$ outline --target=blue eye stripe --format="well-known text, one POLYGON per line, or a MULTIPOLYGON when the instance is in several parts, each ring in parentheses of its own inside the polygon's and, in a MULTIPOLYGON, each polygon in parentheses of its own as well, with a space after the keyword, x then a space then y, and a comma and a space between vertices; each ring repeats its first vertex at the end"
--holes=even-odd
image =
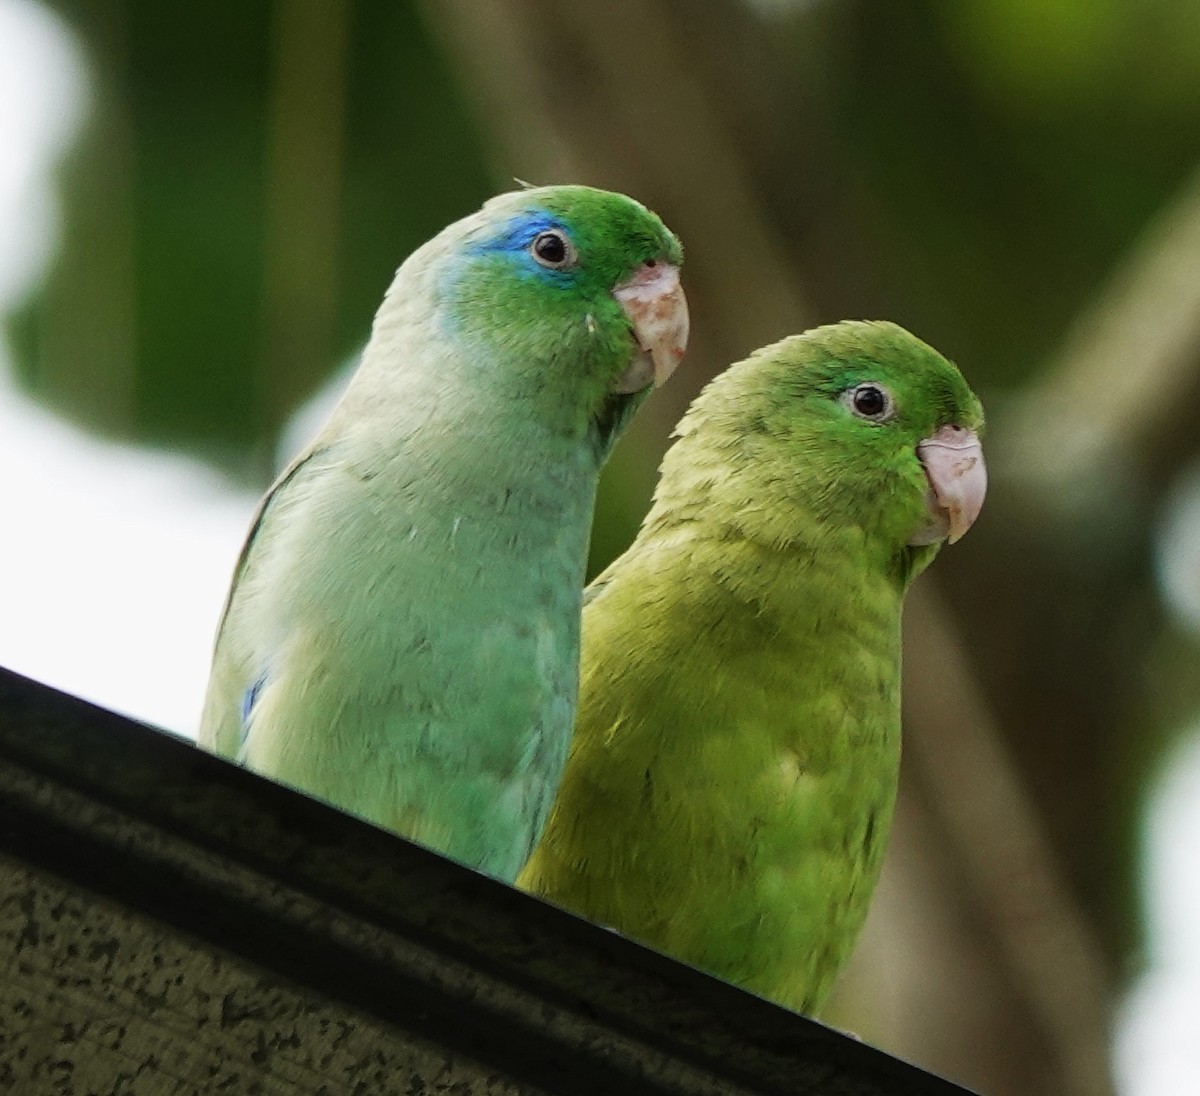
MULTIPOLYGON (((533 279, 543 285, 566 289, 575 284, 580 275, 579 266, 556 268, 548 267, 534 259, 529 251, 534 239, 543 232, 554 230, 570 235, 562 221, 547 210, 525 210, 502 223, 476 228, 462 243, 460 251, 445 263, 440 276, 440 296, 448 303, 455 298, 457 285, 482 261, 488 268, 499 269, 523 279, 533 279)), ((453 306, 447 310, 439 309, 441 331, 449 336, 457 328, 458 320, 453 306)))
POLYGON ((538 235, 550 229, 565 230, 562 224, 547 212, 533 211, 516 216, 504 226, 499 234, 476 242, 470 249, 473 253, 502 252, 517 252, 527 250, 538 235))

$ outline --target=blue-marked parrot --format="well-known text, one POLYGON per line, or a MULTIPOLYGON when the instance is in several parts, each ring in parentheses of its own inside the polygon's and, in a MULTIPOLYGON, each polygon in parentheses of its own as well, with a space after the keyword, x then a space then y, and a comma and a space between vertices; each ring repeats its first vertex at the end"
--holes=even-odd
POLYGON ((501 879, 514 879, 542 829, 565 759, 576 707, 581 596, 598 474, 614 442, 647 392, 670 375, 686 348, 689 316, 679 278, 681 244, 656 215, 626 196, 581 186, 551 186, 505 193, 437 235, 403 262, 379 310, 360 366, 325 426, 264 497, 240 557, 219 631, 198 741, 207 748, 501 879))

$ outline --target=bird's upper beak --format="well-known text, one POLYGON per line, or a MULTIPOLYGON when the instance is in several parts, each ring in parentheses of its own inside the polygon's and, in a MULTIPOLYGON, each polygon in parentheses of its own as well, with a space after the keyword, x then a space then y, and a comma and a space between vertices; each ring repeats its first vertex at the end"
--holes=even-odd
POLYGON ((926 502, 930 521, 908 540, 911 545, 924 545, 948 538, 950 543, 956 542, 969 530, 982 509, 987 487, 987 472, 979 439, 974 431, 956 425, 946 425, 918 444, 917 453, 930 484, 926 502))
POLYGON ((688 307, 676 266, 661 260, 650 260, 639 265, 631 277, 615 286, 612 292, 629 318, 640 350, 629 367, 618 380, 612 391, 623 394, 639 391, 652 383, 659 387, 671 376, 685 352, 690 326, 688 307))

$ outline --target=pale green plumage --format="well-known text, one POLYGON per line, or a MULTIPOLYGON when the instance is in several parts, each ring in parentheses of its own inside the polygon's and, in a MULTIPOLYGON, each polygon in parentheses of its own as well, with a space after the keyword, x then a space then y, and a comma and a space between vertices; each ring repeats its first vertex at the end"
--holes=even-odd
POLYGON ((551 187, 501 195, 421 248, 403 264, 379 312, 362 364, 332 418, 266 497, 239 564, 220 631, 200 735, 202 745, 486 871, 512 879, 539 833, 566 753, 576 698, 580 591, 598 471, 614 439, 643 393, 612 397, 609 389, 637 352, 629 321, 611 294, 612 286, 648 259, 679 261, 678 243, 655 216, 626 197, 580 187, 551 187), (563 276, 531 262, 527 237, 547 222, 564 228, 579 249, 579 268, 563 276))
POLYGON ((580 708, 566 773, 544 837, 518 884, 542 896, 791 1007, 812 1012, 826 996, 861 927, 882 857, 895 796, 900 745, 900 612, 905 589, 938 549, 906 544, 927 519, 925 474, 914 450, 922 438, 947 422, 978 430, 983 413, 956 369, 924 344, 891 323, 844 323, 782 341, 723 373, 693 404, 663 465, 655 502, 633 546, 589 588, 584 616, 580 708), (855 418, 839 394, 864 381, 883 382, 896 398, 897 417, 884 425, 855 418))

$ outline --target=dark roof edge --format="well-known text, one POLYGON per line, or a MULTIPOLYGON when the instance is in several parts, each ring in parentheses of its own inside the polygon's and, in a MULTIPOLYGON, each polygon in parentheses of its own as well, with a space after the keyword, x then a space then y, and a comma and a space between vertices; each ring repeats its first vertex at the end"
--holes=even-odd
POLYGON ((756 1093, 843 1092, 949 1096, 967 1091, 806 1018, 788 1012, 319 803, 208 755, 188 743, 0 668, 0 848, 99 893, 427 1039, 453 1046, 542 1088, 583 1093, 708 1091, 714 1084, 756 1093))

